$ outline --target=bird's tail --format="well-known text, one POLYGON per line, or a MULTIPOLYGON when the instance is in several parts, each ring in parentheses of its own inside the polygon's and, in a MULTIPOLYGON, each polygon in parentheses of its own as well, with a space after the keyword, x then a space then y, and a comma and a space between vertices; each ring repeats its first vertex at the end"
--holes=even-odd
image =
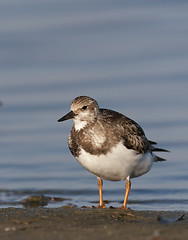
POLYGON ((154 162, 165 161, 167 160, 165 159, 155 155, 155 157, 154 162))
MULTIPOLYGON (((168 150, 160 148, 153 147, 152 150, 152 152, 170 152, 168 150)), ((155 155, 155 161, 154 159, 155 162, 162 161, 166 161, 166 159, 160 157, 155 155)))
POLYGON ((153 147, 152 150, 152 152, 168 152, 170 151, 165 149, 153 147))

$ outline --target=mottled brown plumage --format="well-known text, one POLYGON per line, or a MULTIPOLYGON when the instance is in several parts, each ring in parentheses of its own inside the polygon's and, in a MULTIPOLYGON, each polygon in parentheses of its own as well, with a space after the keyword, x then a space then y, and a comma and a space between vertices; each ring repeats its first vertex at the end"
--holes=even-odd
POLYGON ((141 127, 137 123, 123 115, 117 112, 111 110, 105 109, 100 109, 97 119, 87 124, 84 128, 79 131, 76 131, 74 125, 71 131, 69 138, 69 147, 71 152, 75 157, 78 156, 80 148, 82 148, 91 154, 99 155, 102 154, 107 154, 113 146, 118 144, 118 142, 123 141, 123 143, 128 149, 132 149, 139 153, 145 153, 150 150, 152 150, 152 144, 147 139, 141 127), (103 134, 106 136, 106 140, 100 146, 96 145, 92 138, 92 133, 94 132, 97 134, 103 134))

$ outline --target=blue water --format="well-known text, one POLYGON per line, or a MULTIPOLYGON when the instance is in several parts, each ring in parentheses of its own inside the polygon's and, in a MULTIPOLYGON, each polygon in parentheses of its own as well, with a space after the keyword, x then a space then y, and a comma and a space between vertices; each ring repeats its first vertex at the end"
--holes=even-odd
MULTIPOLYGON (((51 203, 47 207, 55 207, 71 204, 79 207, 97 205, 98 193, 96 177, 82 168, 71 155, 67 146, 67 137, 73 123, 68 121, 61 124, 56 122, 59 118, 68 112, 72 99, 79 95, 88 95, 96 99, 101 107, 114 109, 125 114, 139 123, 143 128, 148 138, 159 143, 160 147, 169 149, 170 153, 163 153, 159 156, 167 158, 167 162, 155 163, 150 172, 143 176, 132 180, 132 189, 130 193, 128 205, 131 209, 172 210, 183 210, 188 211, 188 161, 187 157, 188 135, 188 40, 188 1, 112 1, 106 0, 86 1, 82 0, 78 1, 46 1, 39 0, 25 1, 19 0, 9 1, 1 0, 0 5, 0 100, 3 104, 0 109, 0 207, 11 206, 32 194, 42 194, 53 197, 61 197, 69 199, 59 203, 51 203)), ((124 182, 114 182, 104 181, 104 199, 110 202, 106 205, 121 206, 124 195, 124 182)))

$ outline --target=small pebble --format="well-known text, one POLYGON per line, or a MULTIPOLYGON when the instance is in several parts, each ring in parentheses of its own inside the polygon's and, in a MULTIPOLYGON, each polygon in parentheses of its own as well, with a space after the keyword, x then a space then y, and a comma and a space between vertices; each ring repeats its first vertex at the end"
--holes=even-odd
POLYGON ((5 232, 16 231, 16 228, 14 227, 6 227, 4 230, 5 232))

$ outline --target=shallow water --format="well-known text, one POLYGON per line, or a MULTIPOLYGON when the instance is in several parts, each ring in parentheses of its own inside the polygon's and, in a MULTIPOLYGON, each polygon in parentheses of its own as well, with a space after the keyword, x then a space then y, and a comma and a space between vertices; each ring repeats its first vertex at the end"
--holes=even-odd
MULTIPOLYGON (((56 123, 58 119, 69 111, 70 104, 73 98, 79 95, 88 95, 97 99, 101 107, 114 109, 125 114, 139 123, 143 128, 148 138, 159 143, 160 147, 169 149, 170 153, 164 153, 159 156, 167 158, 168 162, 154 163, 150 172, 143 176, 132 180, 132 187, 128 204, 132 209, 171 210, 183 210, 188 211, 188 166, 187 162, 188 128, 188 97, 187 93, 188 85, 188 34, 187 15, 188 5, 187 1, 135 1, 94 1, 87 4, 84 0, 76 1, 55 1, 44 4, 42 0, 25 2, 21 0, 15 0, 13 4, 8 1, 0 1, 0 18, 1 22, 0 31, 0 68, 1 72, 0 89, 0 100, 3 104, 0 109, 0 207, 14 206, 21 207, 20 201, 32 194, 43 194, 48 196, 68 198, 63 202, 50 203, 47 207, 71 204, 80 207, 84 205, 91 206, 97 204, 98 198, 97 182, 95 177, 82 168, 71 155, 67 146, 67 137, 73 122, 56 123)), ((110 202, 106 205, 120 206, 124 196, 124 182, 112 182, 104 181, 104 199, 110 202)))

